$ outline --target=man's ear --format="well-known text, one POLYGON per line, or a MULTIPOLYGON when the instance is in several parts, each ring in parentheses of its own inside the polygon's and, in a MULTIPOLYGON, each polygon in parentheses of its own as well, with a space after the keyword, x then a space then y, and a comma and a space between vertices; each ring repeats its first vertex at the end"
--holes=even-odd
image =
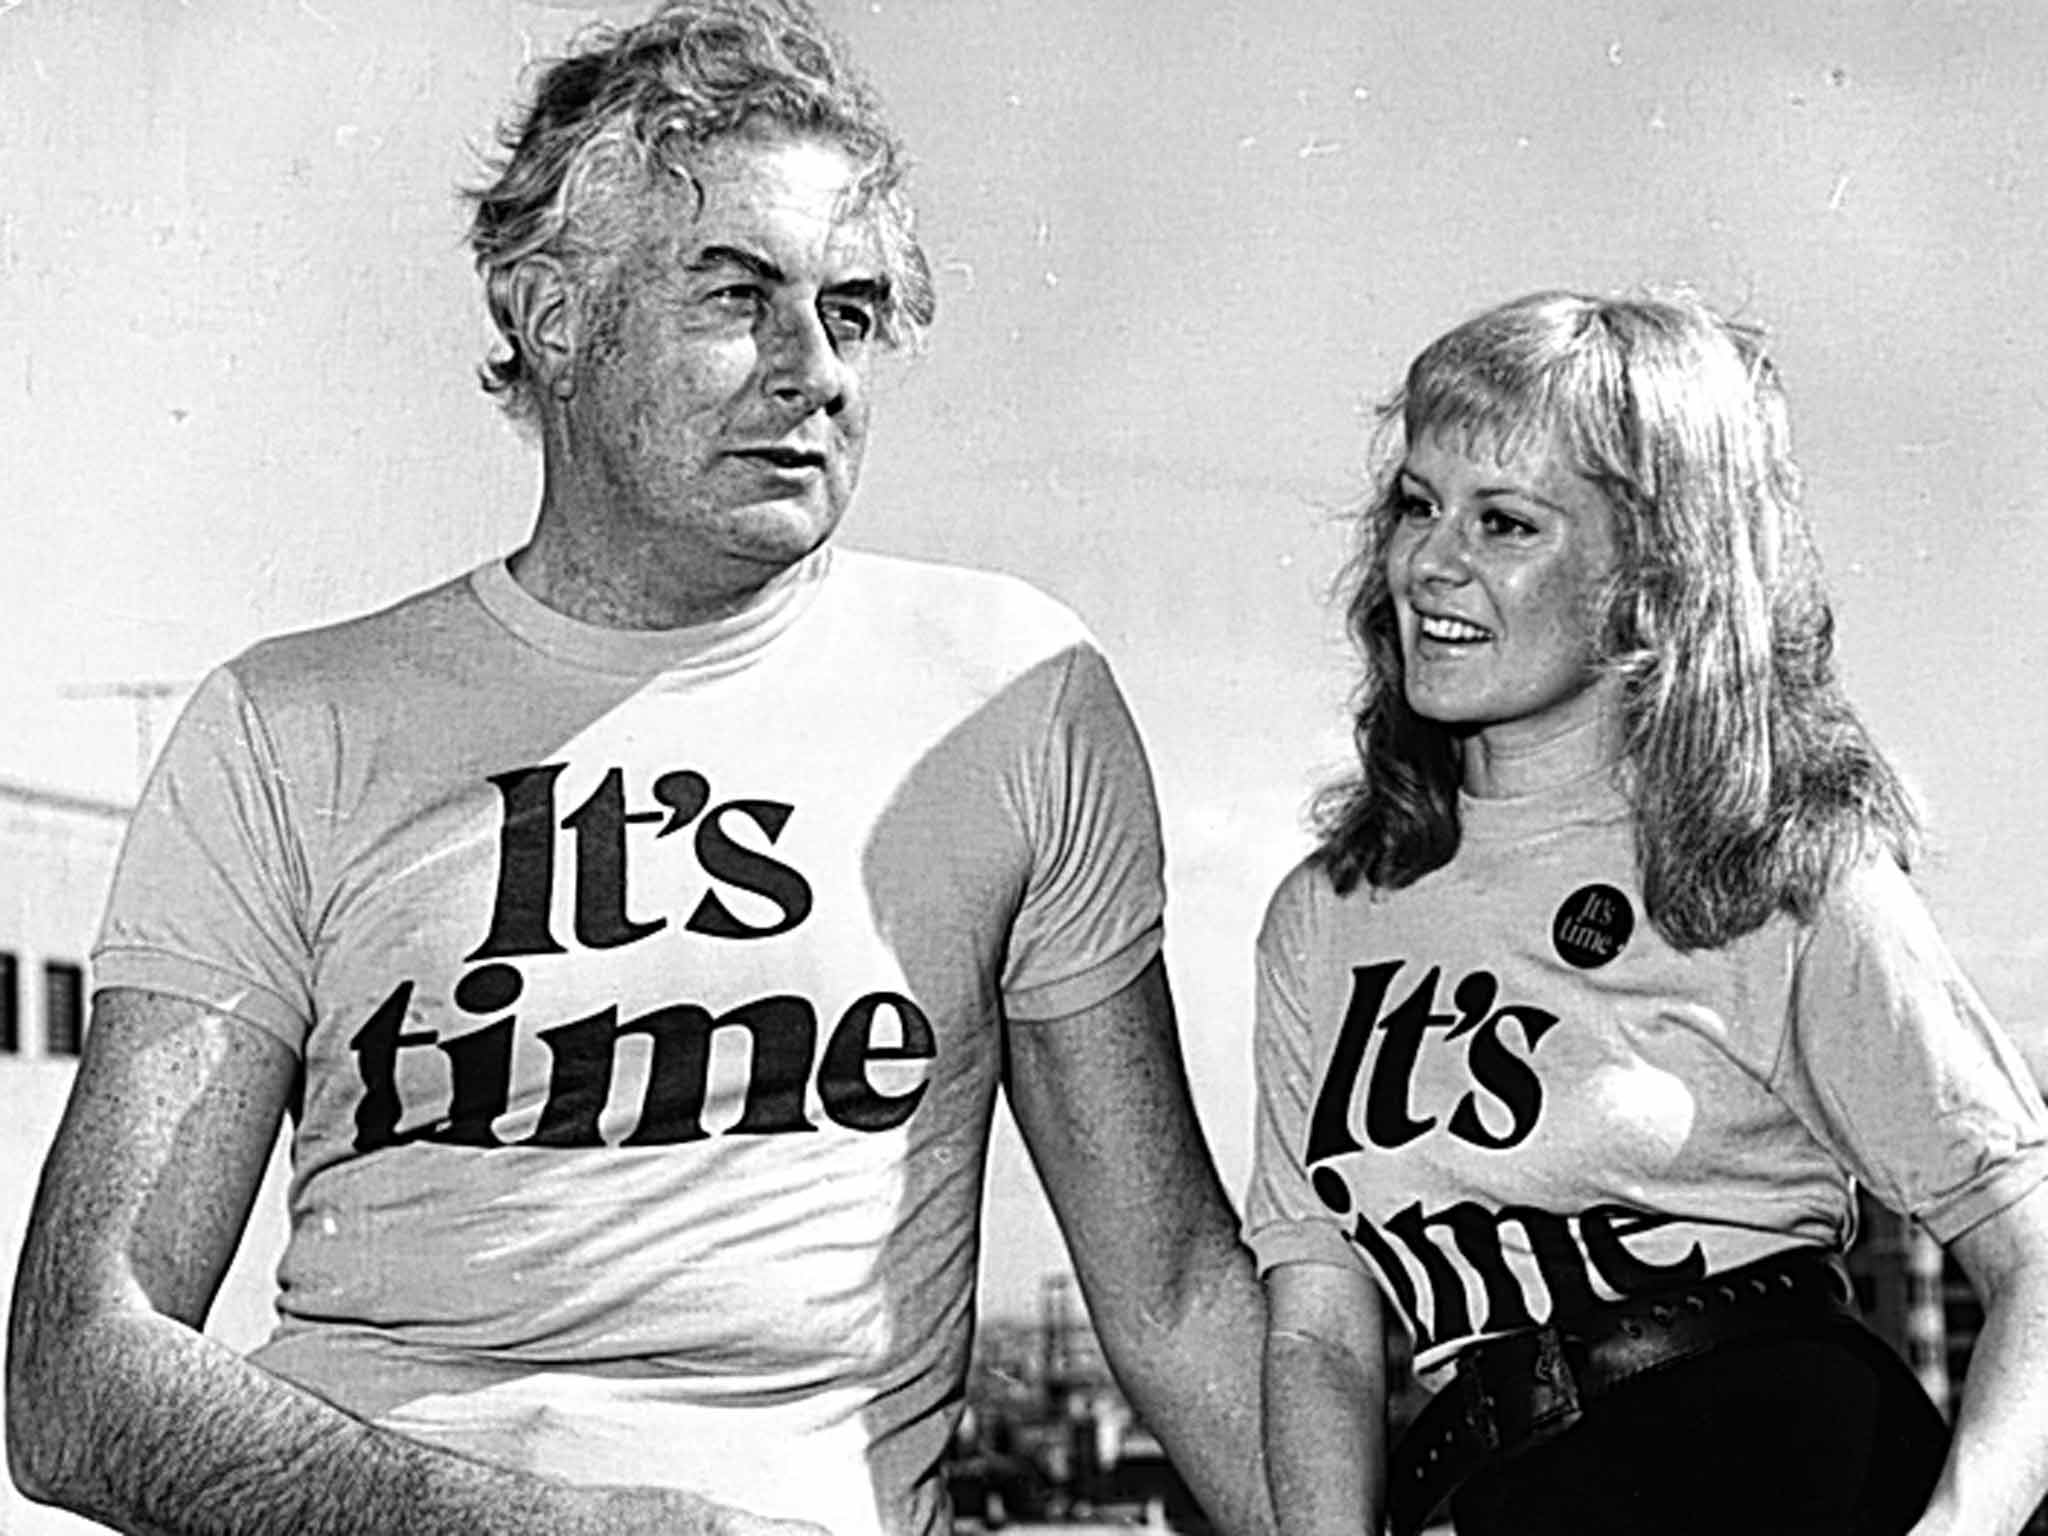
POLYGON ((539 389, 555 399, 566 399, 573 393, 576 354, 579 337, 579 314, 566 273, 556 258, 536 254, 522 261, 512 275, 508 293, 507 317, 519 345, 521 356, 539 389))

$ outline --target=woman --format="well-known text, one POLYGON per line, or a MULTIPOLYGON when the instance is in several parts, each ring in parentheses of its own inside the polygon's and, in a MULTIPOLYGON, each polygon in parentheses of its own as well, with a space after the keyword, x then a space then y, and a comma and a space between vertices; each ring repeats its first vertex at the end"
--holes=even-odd
POLYGON ((1915 829, 1908 799, 1832 675, 1830 613, 1798 502, 1782 394, 1756 336, 1687 299, 1613 301, 1549 292, 1482 313, 1425 349, 1387 413, 1401 449, 1369 509, 1348 615, 1366 665, 1354 729, 1360 767, 1319 804, 1320 844, 1273 897, 1259 943, 1259 1134, 1246 1230, 1267 1288, 1266 1435, 1270 1479, 1285 1532, 1413 1531, 1447 1509, 1460 1536, 1513 1532, 2016 1532, 2048 1487, 2048 1121, 2039 1092, 1949 956, 1903 873, 1915 829), (1856 1182, 1951 1246, 1988 1315, 1953 1436, 1903 1366, 1856 1318, 1840 1256, 1852 1236, 1856 1182), (1389 1456, 1387 1343, 1399 1331, 1432 1398, 1389 1456))

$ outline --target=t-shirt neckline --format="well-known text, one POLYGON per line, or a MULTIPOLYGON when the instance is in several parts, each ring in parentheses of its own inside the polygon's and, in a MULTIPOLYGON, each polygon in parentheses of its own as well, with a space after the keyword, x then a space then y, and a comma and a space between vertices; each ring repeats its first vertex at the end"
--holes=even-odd
POLYGON ((550 608, 522 587, 509 570, 509 555, 488 561, 471 572, 470 589, 487 612, 519 640, 553 659, 578 668, 615 675, 638 676, 681 670, 696 672, 727 670, 755 659, 806 612, 817 597, 833 559, 829 545, 810 554, 748 610, 728 618, 682 628, 654 630, 623 629, 591 624, 550 608))

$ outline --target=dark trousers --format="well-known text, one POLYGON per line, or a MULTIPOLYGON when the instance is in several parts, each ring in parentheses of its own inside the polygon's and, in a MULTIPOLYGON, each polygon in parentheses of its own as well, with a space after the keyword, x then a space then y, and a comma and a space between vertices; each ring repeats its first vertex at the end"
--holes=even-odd
POLYGON ((1457 1536, 1865 1536, 1893 1536, 1907 1530, 1924 1509, 1947 1450, 1948 1428, 1907 1368, 1875 1334, 1843 1324, 1810 1336, 1726 1348, 1631 1382, 1587 1408, 1585 1418, 1565 1434, 1473 1477, 1451 1503, 1457 1536))

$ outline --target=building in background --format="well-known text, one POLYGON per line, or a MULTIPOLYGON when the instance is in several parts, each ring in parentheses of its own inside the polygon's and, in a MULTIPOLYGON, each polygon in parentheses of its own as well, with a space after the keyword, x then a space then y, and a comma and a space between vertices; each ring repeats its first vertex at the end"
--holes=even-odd
MULTIPOLYGON (((127 817, 127 805, 0 780, 0 945, 0 1064, 65 1064, 79 1055, 85 1020, 85 962, 127 817)), ((8 1104, 16 1102, 11 1076, 8 1104)))

